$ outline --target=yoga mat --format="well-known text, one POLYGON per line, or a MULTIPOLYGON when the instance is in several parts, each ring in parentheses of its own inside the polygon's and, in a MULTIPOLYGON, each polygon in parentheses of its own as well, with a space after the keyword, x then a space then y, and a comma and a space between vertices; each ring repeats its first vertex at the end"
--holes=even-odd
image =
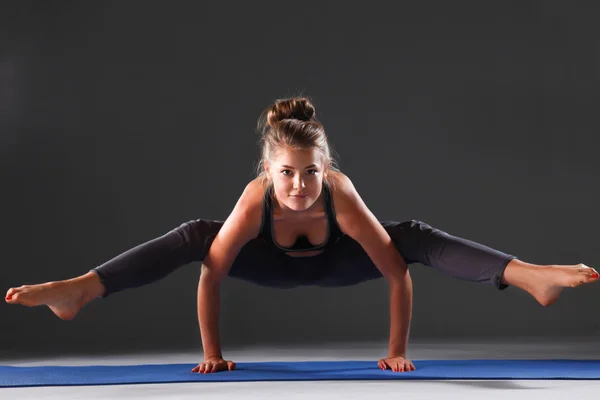
POLYGON ((189 372, 198 364, 156 364, 113 366, 37 366, 33 367, 13 366, 0 366, 0 387, 67 386, 199 382, 281 381, 342 380, 383 380, 498 379, 510 380, 529 379, 568 379, 579 380, 600 379, 600 360, 425 360, 413 361, 417 370, 403 373, 378 369, 376 361, 314 361, 292 362, 252 362, 238 363, 235 370, 204 374, 189 372))

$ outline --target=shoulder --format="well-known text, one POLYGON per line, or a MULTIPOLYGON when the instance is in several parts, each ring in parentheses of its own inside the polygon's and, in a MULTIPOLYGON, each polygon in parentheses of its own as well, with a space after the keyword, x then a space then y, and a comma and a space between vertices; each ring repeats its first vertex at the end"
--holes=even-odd
POLYGON ((231 232, 236 235, 240 235, 246 238, 251 238, 258 235, 262 221, 262 201, 267 184, 261 178, 256 178, 248 183, 245 187, 229 216, 226 220, 221 230, 224 232, 231 232))
POLYGON ((235 208, 237 212, 246 217, 258 216, 260 217, 262 213, 262 206, 264 194, 268 184, 266 181, 259 177, 249 182, 245 187, 237 202, 235 208))
POLYGON ((262 204, 262 201, 266 188, 267 190, 268 182, 260 177, 257 177, 248 183, 245 187, 240 197, 240 201, 247 206, 256 206, 262 204))
POLYGON ((328 181, 330 184, 332 196, 336 205, 336 212, 338 207, 346 207, 356 203, 356 202, 360 197, 353 183, 348 176, 341 172, 337 171, 333 171, 327 176, 329 177, 328 181))
POLYGON ((358 220, 363 216, 369 212, 366 206, 350 178, 346 175, 335 170, 332 174, 331 172, 329 178, 337 222, 344 233, 350 233, 358 220))

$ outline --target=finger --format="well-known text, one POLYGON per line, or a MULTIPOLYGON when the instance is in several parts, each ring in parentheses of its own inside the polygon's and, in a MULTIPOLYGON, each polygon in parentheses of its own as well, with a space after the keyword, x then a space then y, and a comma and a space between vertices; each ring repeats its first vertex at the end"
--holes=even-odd
POLYGON ((383 360, 379 360, 378 365, 380 369, 385 370, 387 369, 387 366, 383 360))
POLYGON ((405 368, 403 361, 402 363, 400 363, 398 364, 399 368, 399 372, 404 372, 405 368))
POLYGON ((201 372, 206 373, 207 373, 209 368, 210 368, 210 364, 206 363, 203 363, 203 365, 201 371, 201 372))
POLYGON ((210 372, 216 372, 219 364, 216 363, 212 365, 212 368, 210 372))
POLYGON ((235 369, 236 367, 236 366, 235 362, 229 361, 228 362, 228 370, 230 370, 230 371, 235 369))

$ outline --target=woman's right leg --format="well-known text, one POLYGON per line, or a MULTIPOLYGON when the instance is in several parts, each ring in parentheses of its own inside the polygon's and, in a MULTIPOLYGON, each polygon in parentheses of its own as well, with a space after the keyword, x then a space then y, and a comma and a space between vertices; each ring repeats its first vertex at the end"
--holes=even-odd
MULTIPOLYGON (((182 266, 194 261, 203 261, 223 222, 198 219, 185 223, 164 235, 139 245, 117 256, 83 275, 68 280, 10 288, 6 296, 6 301, 11 304, 20 304, 28 306, 47 305, 59 318, 68 320, 73 318, 83 306, 98 297, 105 297, 116 292, 149 284, 163 278, 182 266)), ((260 239, 254 239, 243 247, 231 266, 228 276, 262 286, 277 288, 292 288, 304 284, 303 277, 306 271, 291 258, 284 255, 270 244, 260 239)))
POLYGON ((156 281, 168 275, 180 267, 195 261, 203 261, 215 237, 223 224, 223 221, 199 220, 188 221, 164 235, 137 246, 123 253, 101 265, 91 270, 97 274, 105 289, 104 297, 119 291, 142 286, 156 281))
POLYGON ((164 235, 137 246, 121 254, 81 276, 69 280, 33 285, 28 285, 9 289, 6 296, 6 301, 11 304, 20 304, 28 306, 48 305, 56 315, 63 319, 72 319, 85 304, 97 297, 105 297, 115 292, 148 284, 166 276, 180 267, 193 261, 203 260, 223 222, 206 220, 195 220, 185 223, 164 235))

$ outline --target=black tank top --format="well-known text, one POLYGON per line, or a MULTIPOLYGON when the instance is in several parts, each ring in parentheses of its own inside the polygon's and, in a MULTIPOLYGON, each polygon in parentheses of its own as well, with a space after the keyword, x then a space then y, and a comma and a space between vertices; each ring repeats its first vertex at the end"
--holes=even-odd
POLYGON ((272 243, 278 248, 286 252, 298 252, 322 250, 334 245, 337 240, 344 234, 339 227, 336 220, 335 212, 330 185, 324 181, 322 190, 325 214, 327 219, 328 233, 326 241, 319 245, 314 245, 309 242, 307 237, 303 235, 298 237, 292 248, 285 248, 278 245, 273 236, 272 222, 273 202, 273 186, 271 183, 267 188, 263 196, 262 207, 262 223, 259 236, 272 243))

